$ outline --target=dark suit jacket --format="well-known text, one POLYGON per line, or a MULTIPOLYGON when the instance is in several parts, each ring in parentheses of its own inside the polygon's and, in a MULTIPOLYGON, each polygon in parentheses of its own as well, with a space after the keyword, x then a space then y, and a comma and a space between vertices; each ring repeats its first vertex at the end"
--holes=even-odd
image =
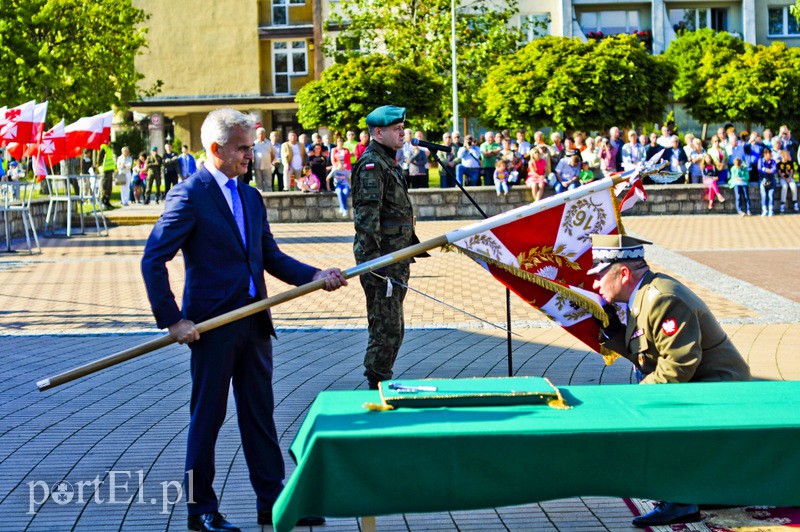
MULTIPOLYGON (((245 249, 231 211, 220 188, 208 170, 204 166, 190 178, 173 187, 167 197, 164 212, 155 225, 147 241, 142 262, 142 270, 149 300, 159 328, 166 328, 184 317, 197 323, 243 306, 246 302, 250 275, 254 278, 259 297, 264 300, 267 296, 263 270, 289 284, 298 285, 310 282, 317 269, 297 261, 280 251, 271 233, 262 198, 257 190, 240 182, 238 187, 245 216, 249 247, 245 249), (186 273, 182 311, 178 307, 169 285, 166 263, 173 258, 179 249, 183 252, 186 273)), ((274 329, 267 311, 260 314, 270 334, 274 335, 274 329)))

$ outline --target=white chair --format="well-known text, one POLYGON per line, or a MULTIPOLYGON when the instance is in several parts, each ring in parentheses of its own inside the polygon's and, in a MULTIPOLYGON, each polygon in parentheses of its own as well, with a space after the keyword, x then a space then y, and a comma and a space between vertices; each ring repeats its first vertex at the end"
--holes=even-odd
POLYGON ((80 183, 79 176, 49 175, 46 178, 50 194, 50 199, 46 216, 44 231, 46 233, 49 226, 52 233, 55 229, 50 225, 55 223, 55 218, 57 215, 59 203, 65 203, 67 208, 66 217, 66 236, 70 238, 72 230, 72 217, 73 203, 76 203, 79 210, 80 223, 81 227, 81 234, 85 234, 85 225, 82 205, 83 206, 84 198, 78 185, 78 194, 73 194, 71 190, 71 181, 75 180, 80 183))
POLYGON ((30 235, 33 234, 34 241, 39 252, 42 252, 31 211, 30 206, 35 186, 35 182, 29 181, 3 182, 3 194, 2 209, 4 214, 5 232, 7 251, 11 251, 10 234, 10 217, 12 213, 19 212, 22 220, 25 232, 27 245, 29 253, 33 253, 30 235))

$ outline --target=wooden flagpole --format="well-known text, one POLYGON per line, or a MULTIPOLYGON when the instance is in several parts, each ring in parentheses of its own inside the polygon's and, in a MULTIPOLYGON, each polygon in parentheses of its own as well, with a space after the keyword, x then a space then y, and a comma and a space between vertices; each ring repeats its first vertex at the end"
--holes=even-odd
MULTIPOLYGON (((609 188, 636 175, 632 170, 611 178, 606 178, 554 196, 530 205, 526 205, 436 237, 350 268, 343 272, 344 276, 349 279, 415 256, 429 250, 449 244, 468 237, 592 194, 609 188)), ((47 390, 172 344, 176 341, 168 335, 160 337, 37 382, 37 386, 40 391, 47 390)), ((294 288, 265 300, 259 301, 213 318, 195 325, 198 332, 202 333, 265 310, 320 289, 324 287, 324 280, 317 280, 294 288)))

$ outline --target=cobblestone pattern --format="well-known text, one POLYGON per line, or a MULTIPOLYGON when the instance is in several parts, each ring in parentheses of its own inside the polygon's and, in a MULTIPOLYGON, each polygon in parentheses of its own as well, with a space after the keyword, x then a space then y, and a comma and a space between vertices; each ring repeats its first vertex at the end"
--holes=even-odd
MULTIPOLYGON (((44 238, 42 255, 0 255, 0 348, 5 362, 0 391, 0 511, 5 530, 185 529, 185 504, 170 504, 182 475, 189 401, 188 348, 174 345, 44 393, 36 391, 35 381, 143 342, 156 335, 140 278, 139 259, 149 227, 113 228, 109 237, 44 238), (65 504, 43 495, 62 479, 72 486, 72 500, 65 504), (114 503, 111 503, 111 471, 115 471, 114 503)), ((629 231, 658 243, 646 252, 656 268, 676 273, 707 300, 759 378, 799 380, 797 304, 788 293, 774 294, 760 276, 745 282, 734 270, 724 275, 711 268, 721 255, 741 266, 772 264, 771 258, 800 250, 800 217, 776 217, 770 220, 724 216, 625 218, 629 231)), ((361 367, 366 335, 362 293, 356 284, 333 294, 316 293, 274 309, 280 337, 275 346, 276 419, 283 448, 287 449, 318 391, 366 389, 361 367)), ((409 331, 395 369, 402 378, 502 376, 507 374, 505 333, 412 293, 407 299, 409 331)), ((630 530, 630 513, 619 498, 585 497, 513 507, 476 511, 378 517, 379 530, 630 530)), ((513 340, 513 374, 548 376, 556 385, 632 383, 631 367, 623 361, 604 367, 601 358, 512 296, 513 327, 520 336, 513 340)), ((411 286, 495 323, 505 323, 505 292, 483 269, 459 254, 437 252, 412 267, 411 286)), ((249 531, 258 528, 231 397, 217 452, 217 486, 223 513, 249 531)), ((352 226, 341 224, 279 224, 273 228, 283 250, 320 266, 352 266, 352 226)), ((419 224, 422 240, 464 225, 458 222, 438 222, 419 224)), ((325 530, 359 530, 355 519, 331 519, 325 530)), ((770 268, 782 286, 793 285, 793 269, 770 268)), ((169 265, 175 291, 179 295, 182 276, 179 257, 169 265)), ((273 295, 287 288, 271 278, 268 284, 273 295)), ((294 468, 287 454, 288 474, 294 468)))

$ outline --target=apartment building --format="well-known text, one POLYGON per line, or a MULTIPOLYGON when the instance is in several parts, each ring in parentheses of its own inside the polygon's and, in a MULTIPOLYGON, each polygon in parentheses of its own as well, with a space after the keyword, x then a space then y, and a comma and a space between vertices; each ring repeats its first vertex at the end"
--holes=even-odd
POLYGON ((185 0, 177 4, 160 0, 133 0, 133 4, 149 13, 148 28, 149 49, 137 59, 136 66, 145 76, 141 86, 148 86, 160 79, 163 84, 158 94, 132 103, 131 108, 149 123, 151 144, 160 145, 165 139, 177 137, 194 150, 201 148, 200 127, 208 111, 223 106, 229 106, 254 114, 265 129, 282 131, 284 140, 289 129, 297 128, 295 95, 304 84, 318 78, 324 66, 321 50, 323 11, 323 0, 226 0, 222 2, 207 0, 185 0), (175 5, 181 6, 180 16, 175 15, 175 5))
MULTIPOLYGON (((149 49, 137 59, 137 67, 145 76, 144 87, 160 79, 163 85, 159 94, 133 103, 132 108, 149 123, 151 144, 160 146, 165 138, 178 137, 194 150, 200 148, 199 128, 208 111, 223 106, 231 106, 256 115, 264 128, 281 131, 284 140, 289 129, 297 128, 295 95, 304 84, 319 77, 326 64, 321 49, 323 22, 338 3, 333 0, 185 0, 179 4, 157 0, 133 0, 135 5, 149 13, 149 49), (175 5, 181 6, 180 15, 175 15, 175 5)), ((699 0, 691 2, 616 0, 520 0, 518 23, 531 19, 547 21, 547 34, 584 38, 593 33, 612 34, 639 31, 654 54, 663 52, 680 28, 693 29, 708 27, 737 34, 747 42, 767 45, 779 39, 791 46, 800 46, 800 29, 788 10, 795 0, 743 0, 739 1, 699 0)))
POLYGON ((549 33, 553 35, 583 38, 601 32, 605 35, 638 31, 645 33, 644 37, 653 53, 659 54, 665 50, 681 28, 692 30, 708 27, 720 31, 727 31, 740 37, 751 44, 768 45, 775 40, 785 41, 789 46, 800 46, 800 28, 788 9, 795 0, 744 0, 738 1, 698 0, 687 2, 658 0, 648 1, 624 0, 520 0, 520 21, 532 18, 550 18, 549 33))

